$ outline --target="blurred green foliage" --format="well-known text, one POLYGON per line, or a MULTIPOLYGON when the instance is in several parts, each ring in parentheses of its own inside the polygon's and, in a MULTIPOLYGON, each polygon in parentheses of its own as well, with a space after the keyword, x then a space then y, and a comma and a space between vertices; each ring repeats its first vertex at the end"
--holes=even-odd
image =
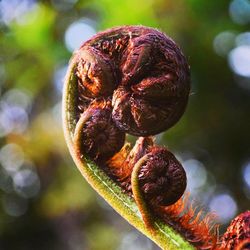
POLYGON ((159 143, 166 145, 180 156, 182 160, 195 159, 205 166, 207 178, 203 186, 195 192, 195 199, 201 199, 208 207, 213 195, 225 192, 235 201, 237 213, 249 208, 250 191, 244 180, 243 166, 250 160, 250 117, 249 113, 250 103, 250 80, 236 75, 231 71, 227 61, 227 56, 220 56, 214 52, 213 41, 218 34, 225 31, 233 31, 236 35, 249 30, 249 23, 241 25, 233 22, 229 15, 229 1, 169 0, 139 0, 135 1, 101 0, 47 0, 35 1, 29 0, 15 1, 1 0, 0 5, 1 10, 0 29, 0 88, 1 92, 0 115, 0 249, 6 250, 53 249, 67 250, 88 249, 94 250, 123 249, 159 249, 138 233, 113 211, 88 185, 76 169, 70 157, 63 138, 60 115, 61 96, 63 69, 72 55, 65 41, 65 33, 72 23, 84 18, 92 21, 92 27, 97 31, 114 26, 129 24, 140 24, 155 27, 163 31, 176 40, 188 58, 192 74, 192 88, 189 104, 185 115, 175 127, 156 137, 159 143), (13 88, 18 94, 13 94, 13 88))

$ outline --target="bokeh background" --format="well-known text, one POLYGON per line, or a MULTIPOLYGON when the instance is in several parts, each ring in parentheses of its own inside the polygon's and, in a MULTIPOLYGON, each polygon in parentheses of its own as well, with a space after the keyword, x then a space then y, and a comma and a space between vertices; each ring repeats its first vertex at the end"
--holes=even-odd
POLYGON ((64 142, 61 121, 61 100, 63 80, 72 51, 98 31, 114 26, 128 24, 141 24, 159 28, 176 40, 188 57, 192 73, 192 88, 189 104, 185 114, 179 123, 168 131, 157 136, 158 143, 168 146, 178 157, 185 167, 188 177, 188 189, 192 197, 207 211, 216 211, 222 224, 221 233, 236 214, 250 208, 250 0, 213 0, 209 1, 191 0, 123 0, 0 0, 0 195, 0 249, 7 250, 79 250, 147 250, 158 249, 154 244, 139 233, 109 207, 89 186, 76 169, 64 142))

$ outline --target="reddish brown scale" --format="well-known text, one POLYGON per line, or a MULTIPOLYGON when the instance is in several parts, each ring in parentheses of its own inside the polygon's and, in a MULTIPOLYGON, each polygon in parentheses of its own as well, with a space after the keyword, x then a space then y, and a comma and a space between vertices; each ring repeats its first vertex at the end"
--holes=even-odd
POLYGON ((241 250, 250 249, 250 211, 247 211, 239 215, 232 221, 224 234, 221 239, 221 242, 220 249, 231 250, 241 250))
POLYGON ((110 58, 111 58, 117 62, 120 61, 121 56, 123 51, 126 47, 130 38, 128 34, 126 35, 119 34, 119 35, 108 37, 104 37, 104 39, 102 41, 100 38, 100 41, 91 45, 98 49, 99 49, 104 53, 110 56, 110 58), (120 36, 120 38, 117 37, 120 36))
POLYGON ((154 207, 154 211, 157 215, 159 217, 174 229, 178 232, 188 241, 199 250, 212 250, 216 249, 218 238, 218 224, 214 224, 214 220, 216 216, 212 213, 205 216, 202 210, 199 211, 197 208, 193 208, 192 204, 188 203, 189 196, 185 194, 185 196, 172 205, 168 206, 162 206, 154 207))
POLYGON ((121 149, 124 144, 125 138, 125 134, 116 127, 111 118, 111 102, 108 100, 94 100, 82 115, 86 117, 82 131, 81 141, 82 139, 81 148, 82 152, 84 153, 97 163, 103 163, 113 156, 117 152, 121 149))
POLYGON ((154 141, 152 137, 139 137, 136 142, 132 150, 128 144, 124 146, 122 150, 116 154, 109 160, 107 164, 109 170, 122 187, 128 192, 131 193, 131 174, 134 166, 137 161, 148 152, 149 148, 154 145, 154 141))
POLYGON ((131 150, 124 163, 120 168, 123 173, 121 174, 124 176, 124 180, 125 179, 132 174, 132 170, 137 161, 147 153, 154 144, 154 138, 152 137, 139 137, 136 142, 132 150, 131 150))
POLYGON ((84 89, 82 85, 80 84, 78 84, 78 90, 77 88, 78 94, 77 107, 76 111, 77 117, 77 119, 79 119, 81 114, 85 112, 85 111, 89 105, 91 101, 92 100, 85 97, 80 93, 83 93, 84 91, 84 89))

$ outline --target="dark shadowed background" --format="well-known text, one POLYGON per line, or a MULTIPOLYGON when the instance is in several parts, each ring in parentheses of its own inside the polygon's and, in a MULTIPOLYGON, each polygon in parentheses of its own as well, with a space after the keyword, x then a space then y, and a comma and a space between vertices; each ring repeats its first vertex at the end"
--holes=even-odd
POLYGON ((193 198, 207 210, 217 212, 223 230, 235 215, 250 208, 250 0, 213 0, 209 1, 191 0, 126 0, 122 1, 118 0, 0 0, 0 194, 0 250, 79 250, 150 250, 158 248, 133 228, 110 208, 89 186, 76 169, 64 142, 61 123, 61 108, 62 82, 72 51, 98 31, 114 26, 128 24, 142 24, 158 28, 176 40, 188 58, 192 73, 192 88, 189 104, 185 114, 178 124, 167 132, 157 136, 158 143, 168 146, 178 157, 186 169, 188 178, 188 188, 193 198))

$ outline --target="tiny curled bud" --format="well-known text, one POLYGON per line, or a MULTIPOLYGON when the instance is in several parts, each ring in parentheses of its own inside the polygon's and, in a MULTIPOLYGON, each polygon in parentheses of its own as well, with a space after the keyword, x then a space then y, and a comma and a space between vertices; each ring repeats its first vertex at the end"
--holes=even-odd
POLYGON ((156 211, 157 208, 161 206, 168 206, 175 203, 183 194, 185 190, 186 186, 186 176, 185 171, 182 166, 177 160, 172 153, 165 148, 157 146, 153 146, 148 149, 148 153, 147 153, 136 162, 133 168, 131 176, 131 180, 132 192, 146 226, 151 230, 153 229, 152 216, 149 210, 156 211))
POLYGON ((185 171, 179 161, 175 157, 172 153, 165 148, 157 146, 154 146, 147 155, 147 159, 143 165, 142 163, 139 173, 139 184, 142 190, 146 200, 148 200, 153 207, 155 204, 164 206, 168 206, 176 202, 183 194, 185 190, 186 186, 186 175, 185 171))
POLYGON ((89 106, 83 114, 77 124, 75 135, 75 142, 79 147, 79 151, 86 154, 93 160, 100 163, 104 162, 120 150, 124 143, 125 139, 125 133, 121 131, 116 127, 111 118, 111 102, 108 100, 94 100, 89 106))

